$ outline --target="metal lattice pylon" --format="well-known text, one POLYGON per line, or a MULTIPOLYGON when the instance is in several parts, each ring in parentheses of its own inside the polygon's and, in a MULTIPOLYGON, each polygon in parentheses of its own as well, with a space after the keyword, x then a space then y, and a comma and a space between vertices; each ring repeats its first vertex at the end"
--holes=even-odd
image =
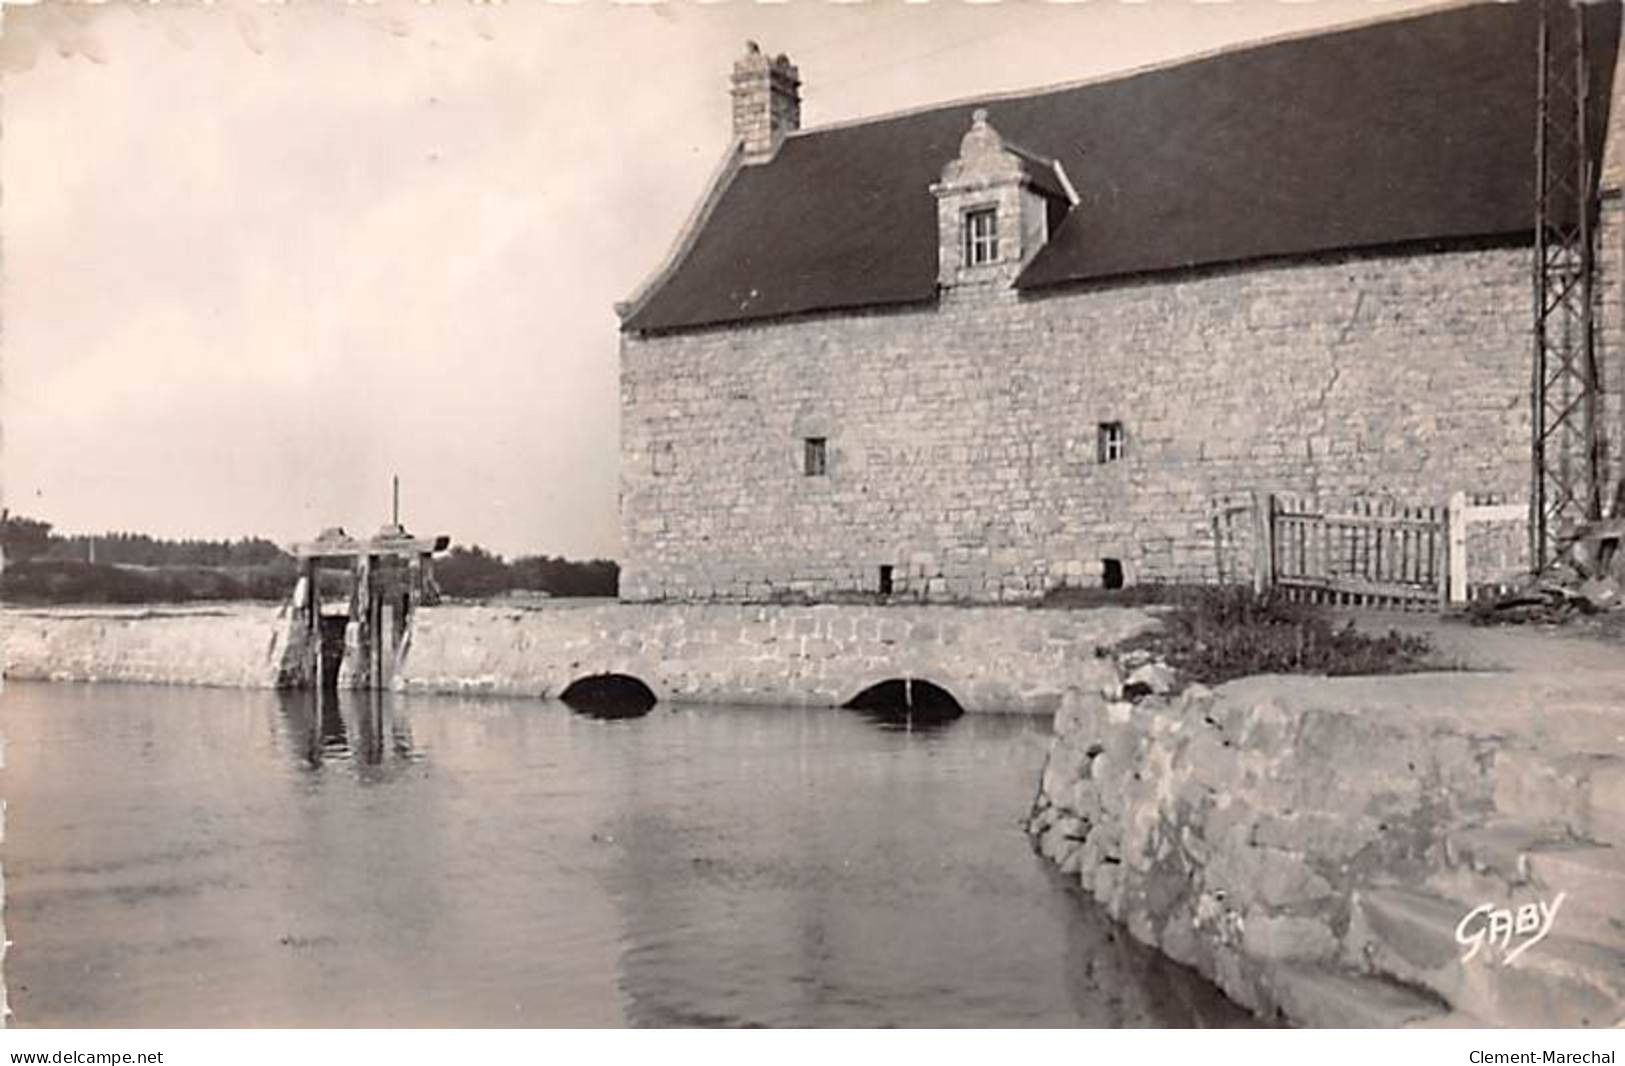
POLYGON ((1538 0, 1541 6, 1539 30, 1536 146, 1535 325, 1532 407, 1531 565, 1539 573, 1564 556, 1578 527, 1601 516, 1602 469, 1594 315, 1596 192, 1593 170, 1585 26, 1582 5, 1574 0, 1538 0))

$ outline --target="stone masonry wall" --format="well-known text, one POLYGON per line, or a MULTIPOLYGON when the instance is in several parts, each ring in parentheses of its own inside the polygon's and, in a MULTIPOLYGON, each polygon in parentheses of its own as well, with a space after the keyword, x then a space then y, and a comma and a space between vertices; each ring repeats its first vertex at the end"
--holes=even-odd
MULTIPOLYGON (((571 682, 595 674, 622 673, 642 679, 662 700, 796 706, 841 705, 872 684, 896 678, 924 679, 947 689, 968 712, 1054 713, 1066 689, 1098 683, 1111 668, 1097 653, 1155 625, 1150 613, 1126 607, 1064 612, 1006 608, 813 606, 644 605, 564 604, 539 609, 446 605, 416 611, 394 684, 410 691, 558 697, 571 682)), ((298 613, 256 604, 215 608, 122 610, 68 609, 0 611, 0 654, 5 678, 264 687, 310 683, 298 613)))
POLYGON ((1068 687, 1099 682, 1111 666, 1096 653, 1154 625, 1147 612, 1123 608, 1071 611, 933 607, 650 605, 611 604, 530 609, 438 606, 417 612, 398 685, 412 691, 473 692, 558 697, 570 683, 586 676, 609 673, 632 675, 649 685, 660 699, 702 703, 833 706, 844 704, 870 685, 896 678, 924 679, 947 689, 967 712, 1053 713, 1068 687))
POLYGON ((1098 584, 1104 558, 1119 559, 1129 580, 1211 580, 1214 568, 1208 509, 1211 499, 1257 487, 1327 496, 1388 494, 1408 502, 1442 502, 1456 489, 1528 498, 1529 251, 1513 248, 1337 259, 1124 284, 1040 297, 950 292, 939 307, 827 316, 655 336, 622 336, 622 599, 767 600, 877 589, 881 565, 891 566, 898 596, 962 601, 1026 601, 1064 584, 1098 584), (1112 420, 1126 428, 1127 455, 1115 464, 1097 462, 1097 426, 1112 420), (806 436, 828 439, 828 474, 804 476, 801 453, 806 436))
POLYGON ((169 608, 67 608, 9 609, 0 612, 0 667, 7 679, 212 685, 226 687, 275 687, 283 681, 299 650, 290 646, 300 629, 287 608, 255 604, 236 604, 213 607, 169 608))
MULTIPOLYGON (((1594 329, 1599 373, 1599 429, 1604 441, 1603 507, 1606 514, 1611 506, 1612 487, 1625 477, 1625 196, 1618 187, 1604 191, 1597 228, 1594 329)), ((1625 99, 1615 104, 1625 109, 1625 99)))
POLYGON ((1617 921, 1620 886, 1625 884, 1625 761, 1619 750, 1625 687, 1615 673, 1439 674, 1361 678, 1257 677, 1132 703, 1114 686, 1066 694, 1029 828, 1039 849, 1140 939, 1202 972, 1243 1005, 1308 1025, 1400 1025, 1452 1010, 1472 1025, 1607 1026, 1625 1021, 1625 925, 1617 921), (1558 896, 1564 894, 1549 937, 1515 959, 1502 946, 1469 959, 1457 938, 1464 916, 1483 903, 1510 911, 1558 896))

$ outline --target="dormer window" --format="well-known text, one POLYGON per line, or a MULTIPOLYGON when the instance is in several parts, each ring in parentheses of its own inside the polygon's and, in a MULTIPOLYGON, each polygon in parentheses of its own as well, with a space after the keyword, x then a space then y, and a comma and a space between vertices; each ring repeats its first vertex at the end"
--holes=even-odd
POLYGON ((991 264, 998 260, 997 208, 992 207, 972 209, 965 213, 963 226, 964 246, 964 265, 970 267, 991 264))
POLYGON ((1022 270, 1037 256, 1070 206, 1078 202, 1058 162, 1005 142, 989 122, 986 109, 976 109, 960 144, 959 156, 945 163, 940 180, 929 187, 937 202, 938 290, 944 294, 959 288, 962 298, 1011 291, 1022 270))

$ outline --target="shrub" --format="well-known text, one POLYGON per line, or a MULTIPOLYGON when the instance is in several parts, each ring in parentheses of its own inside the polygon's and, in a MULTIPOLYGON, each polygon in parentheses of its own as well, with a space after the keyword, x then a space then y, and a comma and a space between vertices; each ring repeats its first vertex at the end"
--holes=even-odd
POLYGON ((1392 631, 1378 636, 1357 630, 1352 620, 1338 628, 1321 608, 1289 602, 1273 591, 1261 595, 1242 587, 1214 587, 1188 591, 1173 608, 1162 615, 1163 628, 1132 639, 1124 648, 1142 647, 1150 650, 1189 679, 1212 685, 1251 674, 1278 673, 1341 675, 1401 673, 1425 669, 1432 643, 1426 638, 1392 631))

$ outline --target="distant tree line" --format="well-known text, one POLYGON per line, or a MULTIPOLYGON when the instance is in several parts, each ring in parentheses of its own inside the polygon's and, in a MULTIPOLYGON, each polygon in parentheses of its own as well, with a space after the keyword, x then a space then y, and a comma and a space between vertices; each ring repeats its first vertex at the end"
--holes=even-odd
POLYGON ((445 595, 463 598, 487 598, 515 590, 538 591, 561 597, 615 596, 618 584, 618 564, 611 560, 601 559, 578 561, 544 555, 519 557, 511 562, 476 545, 471 547, 456 546, 435 561, 435 578, 445 595))
MULTIPOLYGON (((0 576, 0 598, 14 603, 142 603, 211 600, 279 600, 290 594, 298 573, 295 559, 270 540, 244 537, 237 540, 167 539, 126 532, 92 535, 55 533, 50 523, 0 511, 0 544, 5 554, 5 570, 0 576)), ((619 565, 610 560, 577 561, 544 555, 519 557, 511 561, 477 546, 458 546, 435 560, 436 580, 445 596, 463 599, 485 599, 519 589, 562 597, 616 595, 619 565)))
POLYGON ((236 541, 192 539, 166 540, 141 533, 117 532, 95 535, 54 533, 50 523, 6 513, 0 526, 3 531, 3 546, 8 563, 32 560, 96 562, 100 564, 142 566, 191 566, 224 567, 269 565, 291 558, 271 540, 244 537, 236 541))

